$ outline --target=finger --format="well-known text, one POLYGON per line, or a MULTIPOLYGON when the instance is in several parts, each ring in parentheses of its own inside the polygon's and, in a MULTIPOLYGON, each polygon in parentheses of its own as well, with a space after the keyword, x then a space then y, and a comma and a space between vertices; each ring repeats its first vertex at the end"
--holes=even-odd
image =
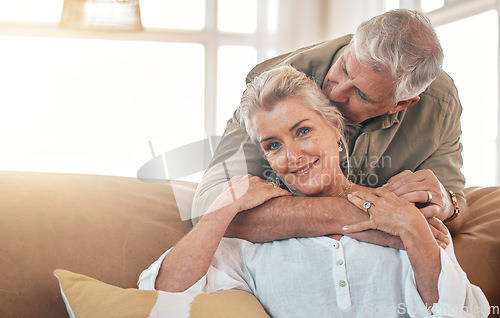
POLYGON ((371 220, 367 220, 369 221, 364 221, 357 223, 349 225, 347 225, 342 228, 343 231, 347 233, 360 232, 371 229, 376 229, 374 222, 371 220))
POLYGON ((284 189, 278 188, 273 188, 271 191, 271 192, 275 197, 282 196, 288 196, 292 195, 291 193, 284 189))
POLYGON ((382 186, 390 190, 396 188, 399 184, 399 187, 404 180, 408 180, 413 173, 409 170, 406 170, 402 172, 398 174, 397 174, 389 179, 385 185, 382 186))
POLYGON ((439 205, 435 204, 430 204, 432 205, 429 205, 420 209, 419 209, 423 215, 427 218, 432 218, 437 216, 442 209, 439 205))
POLYGON ((386 188, 394 193, 398 196, 400 196, 404 194, 412 192, 419 191, 427 190, 431 188, 431 186, 427 184, 424 180, 403 180, 405 181, 401 181, 396 184, 392 184, 391 186, 386 188))
POLYGON ((448 247, 449 242, 449 238, 443 233, 432 226, 429 227, 436 241, 441 247, 446 248, 447 245, 448 247))
MULTIPOLYGON (((348 200, 354 205, 358 208, 365 212, 366 212, 366 207, 365 209, 364 204, 369 201, 367 201, 361 198, 356 194, 349 194, 347 197, 348 200)), ((370 203, 371 205, 371 202, 370 203)))
POLYGON ((399 178, 394 182, 392 182, 385 187, 400 196, 405 193, 416 191, 427 191, 425 190, 433 191, 436 195, 440 190, 440 185, 439 181, 432 171, 427 169, 422 170, 409 174, 405 178, 398 176, 399 178))
MULTIPOLYGON (((351 195, 360 199, 361 200, 356 202, 361 202, 361 207, 365 202, 369 202, 373 205, 376 201, 379 201, 379 198, 383 196, 386 192, 377 191, 377 189, 372 193, 371 193, 360 191, 355 192, 351 195)), ((389 193, 388 190, 387 193, 389 193)))
POLYGON ((426 204, 432 203, 434 199, 435 201, 435 195, 430 191, 426 191, 421 190, 417 191, 414 191, 398 195, 399 197, 408 201, 408 202, 415 203, 428 203, 426 204), (429 198, 431 199, 429 202, 429 198))
POLYGON ((405 193, 413 191, 434 189, 432 190, 437 191, 439 187, 437 177, 428 169, 423 169, 425 170, 420 170, 413 173, 409 172, 397 175, 398 178, 393 181, 394 182, 388 182, 388 184, 384 187, 400 196, 405 193))
POLYGON ((438 219, 434 217, 432 218, 427 219, 429 224, 437 230, 447 236, 449 235, 449 231, 447 227, 438 219))

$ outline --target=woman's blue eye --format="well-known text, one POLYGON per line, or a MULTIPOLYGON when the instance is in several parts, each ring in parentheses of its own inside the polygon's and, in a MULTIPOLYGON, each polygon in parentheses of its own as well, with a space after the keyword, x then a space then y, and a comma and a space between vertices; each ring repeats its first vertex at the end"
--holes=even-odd
POLYGON ((310 132, 310 128, 306 127, 304 127, 297 130, 297 136, 301 137, 302 136, 306 135, 310 132))
POLYGON ((268 150, 275 150, 279 148, 280 146, 281 145, 277 142, 272 142, 268 144, 266 148, 268 150))

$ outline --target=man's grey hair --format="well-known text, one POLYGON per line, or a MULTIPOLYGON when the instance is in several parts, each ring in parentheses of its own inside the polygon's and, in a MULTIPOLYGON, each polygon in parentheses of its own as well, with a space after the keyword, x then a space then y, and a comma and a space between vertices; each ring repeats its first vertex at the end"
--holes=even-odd
POLYGON ((255 78, 247 87, 243 94, 239 109, 240 123, 245 126, 248 133, 254 142, 258 142, 253 131, 252 118, 258 110, 271 111, 278 102, 288 98, 294 98, 299 100, 306 106, 320 115, 334 128, 341 138, 345 145, 346 144, 342 133, 343 121, 342 115, 338 110, 324 94, 314 81, 301 72, 289 65, 284 65, 264 72, 255 78))
POLYGON ((444 55, 436 33, 428 18, 416 11, 399 9, 382 14, 362 23, 358 28, 350 43, 350 47, 356 58, 362 65, 393 79, 395 83, 394 102, 410 99, 422 93, 433 80, 438 76, 442 69, 444 55))

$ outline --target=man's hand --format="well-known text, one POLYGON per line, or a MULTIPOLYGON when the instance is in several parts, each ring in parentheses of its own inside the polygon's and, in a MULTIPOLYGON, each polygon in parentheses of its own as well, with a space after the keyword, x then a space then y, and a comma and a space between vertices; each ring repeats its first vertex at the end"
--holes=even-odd
MULTIPOLYGON (((366 192, 356 192, 348 196, 348 200, 354 205, 362 210, 365 203, 370 202, 372 206, 365 210, 370 216, 368 220, 346 226, 342 229, 347 232, 351 236, 355 233, 361 233, 368 230, 379 230, 387 233, 389 237, 396 238, 400 238, 402 232, 406 231, 409 227, 413 227, 418 222, 422 223, 426 220, 418 211, 413 204, 389 191, 382 188, 378 188, 374 191, 366 192), (393 212, 398 210, 398 214, 393 212)), ((445 249, 450 242, 447 229, 442 222, 435 218, 431 218, 427 220, 427 225, 436 241, 438 245, 445 249)), ((389 244, 388 246, 402 249, 403 248, 389 244)))
POLYGON ((427 219, 435 217, 441 220, 447 219, 453 213, 453 208, 449 194, 431 170, 425 169, 414 172, 406 170, 390 178, 386 184, 382 187, 394 193, 398 196, 410 202, 415 203, 419 206, 422 213, 427 219))

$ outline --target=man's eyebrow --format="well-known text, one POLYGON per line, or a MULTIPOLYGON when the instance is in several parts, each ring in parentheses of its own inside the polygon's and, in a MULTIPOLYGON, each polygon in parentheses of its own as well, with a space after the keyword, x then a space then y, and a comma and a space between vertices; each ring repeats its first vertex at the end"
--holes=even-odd
POLYGON ((360 97, 361 98, 369 103, 374 104, 376 104, 376 101, 375 101, 370 98, 363 92, 358 88, 355 86, 354 85, 355 89, 360 97))
POLYGON ((343 56, 341 58, 341 67, 344 74, 348 77, 349 77, 349 75, 347 71, 345 60, 343 56))
MULTIPOLYGON (((289 130, 290 131, 292 131, 298 127, 298 126, 304 122, 309 120, 310 119, 305 119, 303 120, 302 120, 293 125, 289 130)), ((265 138, 264 138, 260 140, 260 143, 267 142, 265 141, 271 140, 277 138, 273 136, 265 138)))

